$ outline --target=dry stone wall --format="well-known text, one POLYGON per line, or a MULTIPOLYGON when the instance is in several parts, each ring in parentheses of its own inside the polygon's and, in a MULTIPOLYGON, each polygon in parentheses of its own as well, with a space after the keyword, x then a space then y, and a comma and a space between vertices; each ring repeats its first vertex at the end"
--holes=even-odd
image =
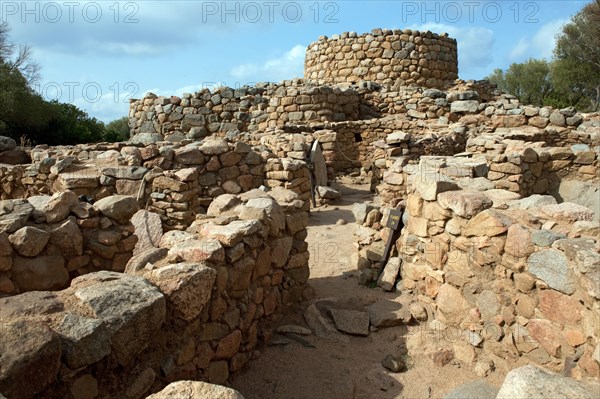
POLYGON ((305 79, 319 84, 349 82, 356 83, 362 80, 372 81, 385 86, 415 84, 425 87, 443 87, 450 84, 458 77, 457 48, 456 40, 444 35, 407 29, 403 30, 375 29, 371 33, 359 35, 354 32, 346 32, 340 35, 334 35, 330 38, 323 36, 307 48, 305 63, 305 79))
POLYGON ((557 192, 562 182, 573 180, 592 183, 599 182, 598 158, 600 154, 600 146, 594 151, 586 144, 574 145, 570 148, 558 147, 546 147, 546 142, 533 143, 514 140, 505 140, 499 146, 505 152, 498 154, 489 152, 464 154, 469 156, 451 157, 420 157, 420 164, 410 157, 397 157, 393 164, 383 172, 383 183, 377 188, 385 203, 393 206, 402 199, 406 198, 408 177, 420 168, 424 168, 426 173, 434 176, 439 173, 446 177, 456 178, 460 185, 466 189, 470 186, 491 189, 509 190, 519 196, 528 196, 534 194, 552 194, 557 192))
POLYGON ((488 179, 494 182, 496 188, 505 189, 518 193, 524 196, 534 194, 543 194, 556 192, 561 182, 566 180, 597 181, 600 177, 598 166, 598 159, 600 151, 595 152, 587 144, 579 144, 568 147, 544 147, 545 143, 538 143, 539 147, 523 142, 512 142, 503 155, 486 155, 489 165, 488 179))
MULTIPOLYGON (((311 133, 315 139, 315 132, 331 130, 336 134, 332 141, 323 141, 323 149, 328 163, 330 180, 337 173, 361 173, 361 166, 367 174, 374 163, 379 169, 389 168, 397 156, 410 156, 415 159, 423 155, 452 155, 466 151, 476 153, 488 152, 499 153, 505 140, 518 140, 533 143, 544 142, 546 146, 567 147, 577 144, 586 144, 592 149, 600 143, 600 124, 597 114, 579 114, 573 108, 558 109, 522 105, 515 97, 494 91, 494 87, 485 81, 455 81, 443 90, 421 87, 416 85, 393 87, 362 81, 344 88, 340 86, 312 86, 299 80, 276 85, 267 85, 261 95, 267 103, 265 110, 253 112, 252 123, 237 130, 221 131, 220 135, 257 144, 255 137, 285 133, 311 133), (338 103, 336 108, 322 102, 325 97, 338 103), (315 112, 319 114, 319 109, 326 113, 324 117, 313 118, 315 112), (282 116, 281 112, 294 112, 297 117, 282 116), (398 134, 405 139, 397 139, 398 134)), ((262 143, 276 153, 281 153, 283 142, 292 136, 274 138, 262 143)), ((177 142, 187 137, 171 130, 167 139, 177 142)), ((191 118, 197 110, 190 108, 185 116, 191 118)), ((154 118, 148 104, 146 112, 154 118)), ((299 150, 285 149, 298 154, 299 150)), ((299 145, 293 138, 291 145, 299 145)), ((177 129, 188 129, 179 124, 177 129)), ((203 129, 203 135, 211 130, 203 129)), ((136 124, 141 123, 138 117, 136 124)))
MULTIPOLYGON (((427 346, 470 367, 482 377, 495 368, 508 369, 533 362, 556 372, 568 373, 578 379, 599 374, 598 343, 600 294, 599 288, 600 230, 592 210, 573 203, 557 203, 553 196, 536 194, 524 197, 508 190, 496 189, 486 178, 452 176, 446 173, 448 165, 443 158, 433 157, 412 166, 403 183, 408 193, 397 206, 405 211, 405 225, 388 262, 382 262, 384 244, 391 231, 384 229, 389 208, 366 204, 356 205, 354 212, 358 225, 355 233, 359 248, 355 258, 361 282, 367 285, 374 281, 386 290, 396 289, 413 294, 414 300, 411 310, 415 319, 421 321, 424 330, 410 339, 409 345, 427 346)), ((478 165, 471 165, 471 174, 478 169, 478 165)))
POLYGON ((100 270, 123 272, 127 263, 130 259, 137 240, 130 218, 138 210, 136 200, 132 197, 115 195, 104 198, 93 205, 78 201, 76 194, 71 191, 66 191, 49 196, 33 196, 26 199, 4 200, 0 201, 0 296, 17 294, 29 291, 50 290, 59 290, 67 287, 72 279, 78 276, 100 270))
POLYGON ((304 84, 301 79, 274 84, 267 84, 235 89, 227 87, 220 88, 212 92, 208 89, 191 94, 184 94, 183 98, 175 97, 159 97, 150 92, 142 99, 130 102, 130 124, 134 142, 153 142, 165 139, 171 141, 180 141, 186 138, 197 139, 212 135, 224 135, 273 127, 280 127, 288 123, 319 121, 353 120, 358 118, 359 108, 359 97, 354 88, 324 85, 316 86, 304 84))
POLYGON ((557 372, 573 367, 570 373, 578 377, 597 376, 600 368, 592 356, 598 342, 600 292, 598 288, 598 225, 592 221, 594 214, 593 210, 571 203, 557 204, 551 196, 535 196, 507 202, 512 197, 497 189, 480 192, 460 190, 458 185, 447 179, 413 175, 406 204, 410 216, 407 227, 397 245, 404 261, 402 268, 402 286, 418 294, 423 304, 433 309, 433 319, 428 322, 443 332, 447 329, 460 333, 461 339, 452 345, 455 353, 465 353, 464 347, 476 355, 471 361, 490 361, 507 369, 529 362, 537 363, 557 372), (574 364, 568 363, 575 358, 580 359, 574 364))
POLYGON ((270 323, 301 299, 308 276, 308 247, 305 241, 308 216, 303 209, 304 203, 293 191, 277 188, 267 194, 258 189, 238 195, 224 193, 212 202, 205 216, 198 219, 185 231, 168 231, 154 244, 140 248, 128 263, 124 273, 100 271, 75 278, 68 289, 53 292, 37 291, 0 299, 0 361, 0 390, 7 398, 142 398, 159 391, 170 382, 181 380, 199 380, 222 385, 256 356, 255 348, 270 333, 270 323))
POLYGON ((310 189, 307 164, 301 159, 278 159, 266 146, 254 148, 242 141, 232 142, 216 138, 206 138, 201 141, 184 140, 180 143, 162 143, 145 145, 129 145, 125 143, 48 148, 41 146, 32 149, 33 164, 29 165, 0 165, 0 198, 5 199, 25 198, 33 195, 50 194, 67 190, 97 200, 113 195, 127 195, 137 198, 139 206, 159 214, 166 230, 187 228, 197 216, 206 213, 207 208, 214 198, 225 193, 236 194, 263 186, 269 188, 281 186, 297 193, 306 202, 305 209, 309 207, 310 189))
POLYGON ((355 141, 354 131, 341 129, 339 122, 325 125, 334 129, 322 129, 323 125, 309 126, 300 126, 293 129, 269 129, 265 132, 255 133, 243 138, 255 144, 265 146, 280 158, 289 157, 294 159, 305 160, 309 159, 313 143, 318 140, 327 168, 329 180, 333 181, 337 172, 345 171, 349 172, 360 167, 358 150, 354 143, 355 141), (295 129, 297 132, 288 132, 295 129))

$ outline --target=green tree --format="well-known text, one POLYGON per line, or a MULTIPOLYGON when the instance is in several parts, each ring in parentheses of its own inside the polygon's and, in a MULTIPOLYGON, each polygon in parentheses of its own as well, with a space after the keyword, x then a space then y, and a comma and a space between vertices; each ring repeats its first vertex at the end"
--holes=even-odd
POLYGON ((505 73, 500 69, 496 69, 487 79, 498 86, 500 90, 504 91, 516 96, 523 104, 531 104, 541 106, 552 92, 552 84, 550 78, 550 68, 548 62, 544 60, 530 59, 523 63, 515 63, 511 64, 505 73))
POLYGON ((505 75, 504 77, 504 72, 502 69, 496 68, 486 79, 491 82, 495 84, 499 90, 503 91, 507 91, 505 75))
POLYGON ((523 63, 512 64, 505 72, 497 68, 487 78, 501 90, 516 96, 524 103, 538 105, 550 105, 560 108, 572 105, 581 110, 598 110, 600 106, 600 0, 596 0, 585 7, 571 18, 570 22, 564 25, 561 32, 557 35, 553 60, 549 62, 542 60, 531 59, 523 63))
POLYGON ((520 64, 512 64, 507 71, 505 75, 507 90, 519 98, 522 103, 536 105, 540 106, 544 104, 544 101, 550 93, 552 89, 552 85, 550 79, 550 69, 547 61, 534 59, 530 59, 525 62, 520 64))
POLYGON ((129 123, 129 117, 124 117, 119 119, 112 121, 106 125, 105 132, 103 138, 104 141, 113 142, 125 141, 129 139, 130 132, 129 123))
POLYGON ((28 85, 27 80, 18 69, 10 66, 0 61, 0 135, 10 136, 17 140, 24 135, 30 138, 43 128, 49 122, 51 115, 51 109, 48 103, 43 100, 41 96, 35 93, 28 85))
POLYGON ((105 128, 104 124, 96 119, 88 116, 88 114, 71 104, 52 101, 52 116, 50 121, 46 127, 41 142, 53 145, 86 143, 102 141, 105 128))
POLYGON ((555 62, 552 69, 552 78, 556 91, 571 105, 598 110, 600 105, 600 0, 587 5, 579 12, 571 18, 570 22, 564 25, 561 33, 557 36, 556 45, 554 51, 555 62))
POLYGON ((32 83, 38 79, 39 66, 30 60, 30 49, 25 46, 20 46, 10 42, 8 38, 9 28, 6 22, 1 22, 0 27, 0 135, 10 136, 18 141, 23 135, 34 143, 45 143, 53 145, 85 143, 102 140, 104 133, 104 124, 88 116, 85 112, 70 104, 45 101, 32 87, 32 83))
POLYGON ((8 36, 10 30, 7 22, 0 22, 0 135, 10 136, 18 140, 20 136, 28 133, 31 129, 35 130, 40 128, 48 121, 47 116, 48 108, 42 98, 32 90, 31 85, 38 77, 38 65, 30 61, 30 49, 25 46, 19 46, 9 41, 8 36))

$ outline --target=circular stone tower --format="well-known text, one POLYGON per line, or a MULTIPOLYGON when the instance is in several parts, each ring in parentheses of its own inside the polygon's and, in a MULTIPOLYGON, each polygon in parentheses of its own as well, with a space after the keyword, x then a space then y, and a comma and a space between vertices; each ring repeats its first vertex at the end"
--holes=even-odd
POLYGON ((323 36, 307 47, 304 72, 305 80, 319 84, 350 82, 354 83, 362 80, 373 81, 383 86, 416 84, 423 87, 442 88, 453 83, 458 78, 457 45, 456 41, 445 34, 439 35, 428 31, 422 32, 406 29, 402 30, 374 29, 371 33, 358 35, 354 32, 346 32, 340 35, 334 35, 330 38, 323 36))

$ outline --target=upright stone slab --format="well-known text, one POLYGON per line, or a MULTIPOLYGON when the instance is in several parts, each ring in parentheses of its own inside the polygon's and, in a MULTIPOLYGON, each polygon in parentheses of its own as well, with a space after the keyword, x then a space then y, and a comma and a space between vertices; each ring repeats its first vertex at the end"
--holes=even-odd
POLYGON ((160 240, 163 234, 162 222, 158 214, 144 210, 140 210, 134 214, 131 220, 135 228, 135 233, 138 238, 134 251, 134 254, 138 254, 146 249, 155 247, 159 248, 160 240))
POLYGON ((327 168, 324 156, 323 155, 319 141, 315 140, 312 147, 310 155, 310 160, 313 165, 313 171, 315 178, 315 186, 327 186, 328 179, 327 176, 327 168))

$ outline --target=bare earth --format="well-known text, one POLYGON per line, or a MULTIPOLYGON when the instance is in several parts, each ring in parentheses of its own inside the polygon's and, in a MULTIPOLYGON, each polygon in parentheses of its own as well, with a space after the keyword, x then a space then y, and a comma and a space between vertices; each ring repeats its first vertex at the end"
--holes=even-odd
MULTIPOLYGON (((285 345, 276 345, 278 336, 274 335, 271 344, 261 349, 262 355, 251 363, 247 370, 236 376, 231 385, 243 394, 246 399, 259 399, 274 398, 297 399, 440 398, 457 386, 480 378, 469 368, 463 368, 458 361, 452 361, 442 367, 435 366, 429 352, 436 342, 428 342, 419 348, 406 351, 407 340, 423 328, 416 325, 385 328, 370 333, 368 337, 353 336, 344 334, 347 342, 331 342, 312 335, 301 337, 315 347, 308 347, 292 340, 285 345), (388 353, 404 359, 408 366, 408 371, 397 373, 389 372, 380 364, 388 353)), ((350 304, 357 309, 365 309, 370 304, 382 298, 408 305, 411 298, 398 292, 386 293, 379 288, 369 288, 358 285, 349 257, 355 250, 353 246, 354 217, 351 210, 354 203, 373 200, 367 185, 347 185, 342 188, 342 200, 333 205, 324 206, 311 210, 307 239, 311 255, 310 263, 311 273, 309 284, 314 290, 314 299, 333 297, 350 304), (342 218, 348 223, 342 226, 335 223, 342 218)), ((293 324, 307 326, 301 312, 286 317, 281 324, 293 324)), ((485 378, 493 385, 499 386, 505 376, 505 372, 495 371, 485 378)), ((304 308, 312 302, 306 301, 304 308)))

